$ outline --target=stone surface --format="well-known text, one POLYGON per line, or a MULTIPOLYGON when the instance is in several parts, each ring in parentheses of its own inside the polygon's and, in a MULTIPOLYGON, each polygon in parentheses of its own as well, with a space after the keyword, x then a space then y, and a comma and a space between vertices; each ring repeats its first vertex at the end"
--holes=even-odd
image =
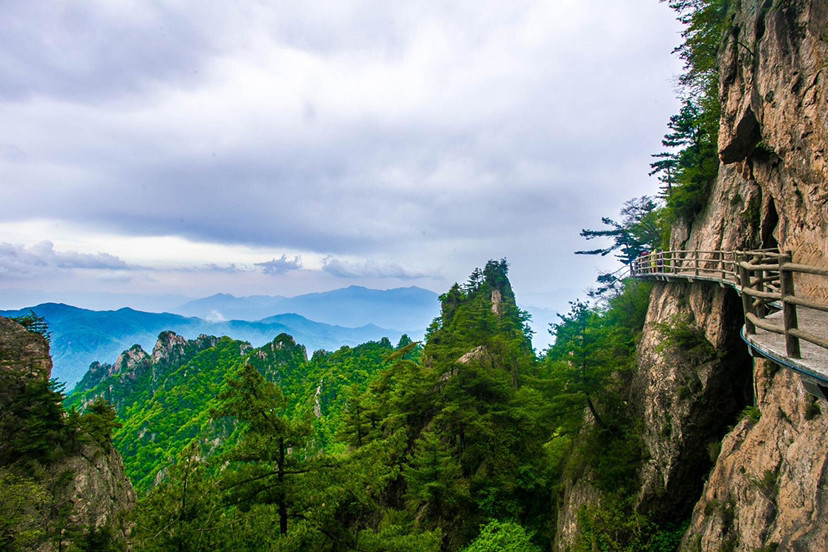
MULTIPOLYGON (((684 550, 759 550, 775 543, 779 550, 827 550, 826 464, 825 414, 828 404, 805 393, 797 376, 782 368, 769 377, 768 362, 756 361, 755 380, 745 379, 752 362, 739 355, 742 312, 733 290, 718 288, 713 283, 657 283, 639 348, 639 369, 632 388, 631 403, 644 422, 644 440, 650 456, 641 470, 640 509, 674 518, 692 507, 692 524, 684 540, 684 550), (664 345, 662 329, 680 319, 698 329, 723 358, 692 358, 664 345), (702 486, 727 424, 737 424, 734 413, 752 401, 750 394, 756 395, 763 416, 755 425, 743 420, 725 437, 708 482, 702 486)), ((706 205, 692 223, 680 222, 673 229, 670 249, 733 250, 773 247, 791 251, 795 262, 828 267, 828 167, 825 160, 828 124, 828 4, 825 0, 733 0, 731 27, 724 39, 719 58, 722 111, 719 136, 720 169, 706 205)), ((828 299, 828 278, 797 275, 796 294, 828 299)), ((564 500, 558 529, 572 534, 574 501, 564 500)))
MULTIPOLYGON (((72 505, 71 521, 82 526, 108 529, 118 542, 126 542, 130 526, 126 516, 136 503, 136 495, 126 475, 121 457, 112 446, 102 447, 94 444, 84 446, 79 452, 51 467, 50 474, 57 481, 65 472, 73 475, 71 481, 63 490, 56 493, 57 502, 72 505)), ((40 550, 56 550, 56 547, 48 546, 40 550)))
POLYGON ((691 525, 680 548, 685 551, 730 549, 747 551, 770 550, 775 543, 780 551, 807 551, 828 550, 828 436, 825 429, 828 418, 828 403, 812 398, 804 391, 797 376, 790 371, 779 368, 769 361, 758 360, 756 364, 756 378, 759 421, 744 418, 723 441, 718 461, 705 486, 703 495, 694 509, 691 525))
POLYGON ((645 328, 638 350, 639 369, 632 383, 631 403, 643 425, 642 437, 649 456, 641 470, 641 485, 638 499, 641 508, 657 518, 680 519, 688 515, 701 490, 703 478, 712 465, 709 449, 717 444, 751 396, 751 360, 738 332, 742 321, 740 300, 733 289, 706 282, 684 283, 657 283, 653 290, 645 328), (666 340, 669 329, 681 325, 696 333, 697 344, 690 349, 677 347, 666 340))
MULTIPOLYGON (((125 514, 135 506, 136 496, 125 473, 121 457, 111 445, 101 446, 91 440, 77 451, 44 466, 38 477, 40 482, 50 493, 49 499, 52 506, 43 521, 44 526, 54 525, 58 510, 70 505, 69 521, 77 523, 83 528, 106 529, 119 543, 125 543, 128 530, 128 525, 125 514)), ((48 342, 41 336, 28 331, 18 324, 6 318, 0 318, 0 355, 3 369, 23 370, 25 375, 46 379, 50 377, 51 365, 48 342)), ((48 541, 37 550, 48 552, 60 549, 59 545, 48 541)), ((64 550, 69 543, 63 542, 64 550)))
POLYGON ((29 331, 12 320, 0 317, 0 369, 28 373, 34 377, 51 378, 52 362, 49 353, 49 344, 43 336, 29 331))

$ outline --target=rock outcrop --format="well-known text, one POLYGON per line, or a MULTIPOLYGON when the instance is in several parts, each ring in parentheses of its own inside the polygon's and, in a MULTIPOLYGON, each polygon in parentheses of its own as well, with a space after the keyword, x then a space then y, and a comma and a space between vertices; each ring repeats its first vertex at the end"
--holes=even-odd
MULTIPOLYGON (((126 514, 135 506, 136 496, 125 474, 121 457, 110 443, 101 444, 93 438, 89 438, 80 430, 73 439, 77 444, 47 459, 18 458, 16 465, 0 466, 1 470, 12 470, 12 474, 25 473, 44 492, 49 508, 43 508, 39 522, 41 534, 45 535, 36 550, 44 552, 67 548, 74 537, 92 532, 105 532, 113 543, 126 543, 128 529, 126 514), (74 532, 72 537, 64 528, 72 528, 74 532)), ((48 341, 41 335, 31 332, 9 319, 0 318, 0 357, 3 369, 13 371, 12 377, 30 377, 48 380, 51 375, 51 364, 48 341)), ((68 428, 66 432, 77 432, 77 428, 68 428)))
MULTIPOLYGON (((130 525, 127 515, 136 505, 136 494, 125 472, 121 456, 111 445, 102 447, 96 443, 83 445, 80 450, 50 467, 49 474, 55 494, 55 503, 71 507, 68 522, 72 526, 99 530, 106 530, 115 542, 123 543, 127 542, 130 525), (72 479, 65 486, 59 483, 68 473, 72 479)), ((38 549, 42 552, 57 550, 54 545, 48 544, 38 549)))
MULTIPOLYGON (((735 3, 732 25, 720 56, 722 112, 719 147, 723 164, 707 205, 691 226, 673 232, 673 247, 704 250, 773 247, 791 251, 796 262, 828 267, 828 168, 823 157, 828 136, 828 41, 828 3, 817 1, 774 2, 745 0, 735 3)), ((672 509, 675 515, 693 498, 710 463, 703 456, 716 453, 717 433, 734 422, 734 410, 744 405, 744 356, 737 358, 732 354, 741 347, 738 332, 743 322, 733 292, 702 283, 658 285, 653 293, 647 328, 640 347, 639 400, 645 421, 647 445, 651 455, 642 472, 641 505, 672 509), (701 365, 690 370, 682 369, 683 360, 656 351, 659 325, 674 323, 680 311, 729 362, 719 362, 720 367, 701 365), (686 401, 688 375, 692 381, 699 376, 690 402, 686 401)), ((757 360, 754 369, 753 387, 761 418, 757 424, 745 419, 725 438, 701 499, 693 508, 692 523, 682 545, 688 550, 756 550, 776 544, 785 550, 826 550, 825 529, 828 524, 824 487, 828 442, 824 439, 825 414, 804 391, 798 377, 786 370, 769 368, 770 362, 757 360)), ((828 297, 826 279, 800 278, 797 290, 814 297, 828 297)))
MULTIPOLYGON (((633 380, 630 403, 643 421, 643 441, 648 454, 640 472, 638 508, 656 519, 691 520, 681 548, 688 551, 828 550, 828 441, 825 436, 828 404, 805 393, 798 375, 763 360, 749 358, 738 334, 744 318, 735 291, 709 283, 657 283, 653 290, 644 333, 638 348, 639 369, 633 380), (672 347, 664 334, 680 325, 696 337, 693 351, 672 347), (755 403, 759 410, 747 409, 753 415, 739 420, 738 412, 755 403)), ((719 135, 720 169, 704 208, 691 223, 678 223, 673 229, 670 249, 731 250, 775 247, 792 253, 795 262, 828 268, 828 166, 824 157, 828 140, 828 3, 823 0, 732 0, 730 26, 719 54, 722 110, 719 135)), ((828 299, 828 278, 796 276, 797 295, 828 299)), ((574 535, 576 518, 565 503, 559 516, 559 533, 574 535)), ((581 506, 581 491, 572 493, 572 508, 581 506)), ((563 550, 572 541, 560 537, 563 550)))
POLYGON ((49 379, 51 375, 52 363, 49 353, 49 345, 45 338, 40 334, 28 331, 19 324, 7 318, 0 317, 0 370, 8 370, 20 373, 26 373, 34 377, 49 379))
MULTIPOLYGON (((720 92, 723 104, 719 145, 724 166, 706 215, 696 222, 688 241, 690 247, 715 245, 716 239, 738 243, 739 231, 752 238, 746 245, 778 247, 792 252, 795 262, 828 267, 828 167, 824 159, 828 133, 828 3, 823 1, 757 2, 745 0, 736 3, 734 24, 722 52, 720 92), (739 194, 755 207, 714 223, 739 194)), ((724 440, 718 459, 692 515, 692 522, 682 546, 686 550, 828 550, 828 492, 825 487, 828 465, 828 441, 825 437, 828 404, 805 393, 798 376, 765 360, 755 361, 754 386, 760 420, 743 419, 724 440)), ((821 299, 828 298, 828 282, 825 278, 805 277, 797 280, 797 292, 821 299)))
POLYGON ((778 550, 805 551, 828 550, 828 458, 828 434, 824 432, 828 404, 804 392, 795 374, 768 361, 756 360, 757 405, 762 417, 745 417, 724 439, 717 464, 694 511, 691 525, 684 539, 682 550, 778 550))

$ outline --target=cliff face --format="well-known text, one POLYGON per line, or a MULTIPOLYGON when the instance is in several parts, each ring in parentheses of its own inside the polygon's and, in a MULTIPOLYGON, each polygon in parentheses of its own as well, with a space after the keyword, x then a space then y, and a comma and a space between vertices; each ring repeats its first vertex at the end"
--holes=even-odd
MULTIPOLYGON (((795 262, 828 267, 828 168, 824 158, 828 132, 828 3, 823 1, 755 2, 744 0, 737 5, 734 26, 721 55, 721 94, 723 105, 719 144, 725 166, 707 216, 695 224, 689 242, 703 246, 713 243, 716 235, 733 236, 743 225, 728 219, 720 229, 713 221, 714 212, 727 210, 727 197, 752 195, 761 207, 750 245, 775 246, 792 251, 795 262)), ((756 360, 754 370, 756 399, 761 417, 757 423, 745 418, 723 441, 720 455, 694 512, 683 546, 687 550, 715 550, 727 545, 736 550, 751 550, 778 545, 780 550, 828 550, 828 491, 824 488, 828 470, 828 442, 825 437, 828 405, 806 394, 797 376, 766 361, 756 360)), ((798 293, 824 298, 828 297, 826 278, 802 278, 796 281, 798 293)))
MULTIPOLYGON (((701 498, 692 509, 692 522, 682 546, 688 550, 754 550, 777 543, 783 550, 828 550, 825 482, 828 447, 824 434, 828 405, 805 394, 798 376, 757 359, 750 379, 751 363, 738 336, 743 314, 733 291, 698 282, 656 285, 639 351, 639 369, 633 397, 645 422, 645 441, 651 456, 642 470, 641 507, 680 516, 695 501, 725 428, 737 422, 734 416, 749 401, 752 387, 761 417, 757 423, 744 419, 726 436, 701 498), (684 320, 710 344, 709 358, 691 356, 662 346, 664 327, 684 320)), ((734 2, 732 26, 720 55, 722 113, 719 146, 722 165, 707 206, 691 226, 678 226, 673 233, 673 248, 709 250, 775 247, 793 252, 794 261, 828 267, 828 169, 824 157, 828 131, 828 3, 820 0, 768 1, 745 0, 734 2)), ((797 280, 797 293, 828 298, 826 279, 802 278, 797 280)))
MULTIPOLYGON (((39 494, 30 498, 28 505, 32 510, 31 519, 37 519, 35 532, 42 537, 30 539, 24 546, 34 546, 41 551, 65 549, 75 537, 92 532, 103 532, 116 543, 126 543, 128 525, 124 515, 135 506, 136 496, 125 474, 121 457, 110 444, 102 444, 76 433, 76 446, 65 448, 64 452, 48 460, 31 458, 23 455, 10 465, 0 465, 0 471, 9 471, 13 477, 31 480, 39 494), (74 536, 69 536, 69 529, 75 531, 74 536)), ((6 318, 0 318, 0 355, 2 369, 12 371, 11 378, 33 378, 48 380, 51 375, 51 362, 48 342, 40 335, 28 331, 18 324, 6 318)), ((18 421, 23 414, 15 411, 18 421)), ((58 420, 66 415, 57 412, 58 420)), ((8 406, 0 403, 0 410, 8 406)), ((50 443, 54 447, 59 447, 58 443, 50 443)), ((11 404, 15 397, 8 397, 11 404)))
MULTIPOLYGON (((129 480, 126 476, 121 456, 111 445, 102 447, 94 443, 82 446, 78 452, 67 457, 50 467, 48 476, 51 480, 50 486, 54 489, 54 502, 71 507, 68 524, 72 526, 100 530, 105 529, 115 542, 126 543, 130 525, 125 515, 134 508, 136 503, 136 495, 129 480), (72 479, 67 483, 60 484, 70 474, 72 479)), ((46 543, 38 550, 51 551, 60 548, 53 543, 46 543)))
POLYGON ((0 316, 0 369, 31 374, 34 377, 44 378, 48 380, 51 375, 52 363, 49 353, 49 345, 45 338, 39 334, 27 331, 21 326, 12 320, 0 316))
MULTIPOLYGON (((825 436, 828 403, 806 394, 797 375, 766 360, 749 358, 739 334, 744 318, 736 292, 712 283, 657 283, 653 289, 646 325, 638 349, 638 371, 632 383, 630 404, 643 424, 643 442, 648 454, 640 472, 639 509, 656 519, 691 520, 681 550, 828 550, 828 441, 825 436), (679 347, 671 345, 670 334, 680 331, 692 343, 679 347), (755 402, 758 409, 740 421, 738 413, 755 402)), ((795 262, 828 267, 828 166, 824 157, 828 140, 828 3, 823 0, 732 0, 730 27, 719 54, 721 114, 719 137, 720 170, 704 208, 692 223, 673 227, 672 249, 725 250, 775 247, 792 252, 795 262)), ((583 504, 601 499, 584 493, 582 481, 568 488, 559 518, 559 543, 564 550, 576 532, 574 511, 583 504)), ((797 294, 828 299, 828 278, 796 277, 797 294)))
POLYGON ((693 514, 691 526, 684 538, 682 549, 690 551, 727 549, 752 551, 773 549, 799 551, 828 550, 828 487, 824 484, 828 478, 828 434, 824 431, 828 404, 804 393, 796 375, 768 361, 756 360, 757 403, 762 416, 757 420, 746 417, 724 438, 719 458, 693 514))

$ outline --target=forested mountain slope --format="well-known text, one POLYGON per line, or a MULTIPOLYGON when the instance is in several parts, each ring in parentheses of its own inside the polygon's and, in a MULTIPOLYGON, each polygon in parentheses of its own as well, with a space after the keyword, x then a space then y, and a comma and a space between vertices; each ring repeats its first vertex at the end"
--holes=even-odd
MULTIPOLYGON (((163 333, 151 354, 137 347, 125 352, 113 366, 95 364, 66 402, 81 407, 97 396, 113 402, 123 424, 114 439, 138 488, 145 492, 136 520, 136 543, 139 549, 167 550, 184 541, 188 550, 212 549, 259 550, 275 546, 287 550, 460 550, 474 541, 507 537, 528 547, 549 547, 554 534, 555 488, 589 397, 605 410, 606 365, 603 380, 584 388, 566 361, 539 362, 532 350, 525 315, 516 307, 505 261, 491 261, 462 285, 455 285, 441 297, 441 316, 430 326, 425 347, 403 339, 395 348, 386 340, 307 357, 304 349, 285 334, 259 349, 224 337, 187 340, 170 332, 163 333), (188 514, 182 512, 181 492, 187 492, 188 514), (223 528, 204 534, 207 525, 223 528), (169 538, 152 540, 161 530, 169 538)), ((629 352, 635 328, 608 336, 601 344, 629 352)), ((638 297, 637 311, 647 290, 634 285, 627 297, 638 297)))
POLYGON ((136 346, 120 355, 114 365, 94 363, 67 400, 67 406, 81 408, 101 396, 114 406, 123 425, 115 431, 113 441, 123 457, 129 477, 139 490, 147 490, 157 483, 159 475, 190 442, 209 443, 207 454, 217 454, 226 443, 236 440, 235 427, 214 423, 210 413, 219 406, 215 398, 224 388, 224 379, 246 364, 256 367, 268 380, 278 384, 290 405, 288 411, 291 416, 307 419, 313 429, 314 447, 321 451, 335 446, 333 438, 339 428, 346 386, 361 386, 382 367, 382 356, 392 353, 393 348, 387 339, 363 344, 353 348, 345 347, 333 353, 318 351, 309 361, 305 348, 284 333, 262 347, 254 348, 248 343, 231 339, 203 336, 190 341, 170 331, 161 333, 151 354, 136 346))

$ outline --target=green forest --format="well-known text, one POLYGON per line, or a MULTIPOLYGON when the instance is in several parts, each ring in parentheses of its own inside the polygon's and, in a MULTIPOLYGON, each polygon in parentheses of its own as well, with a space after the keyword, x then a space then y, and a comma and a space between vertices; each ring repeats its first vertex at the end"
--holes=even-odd
POLYGON ((285 334, 260 349, 230 339, 203 338, 185 343, 172 358, 138 364, 130 371, 106 375, 94 383, 87 378, 65 402, 71 418, 83 420, 116 407, 120 416, 102 421, 96 435, 115 444, 141 497, 130 521, 135 550, 547 550, 552 545, 556 504, 566 480, 585 476, 612 498, 601 508, 585 509, 580 550, 591 550, 594 542, 608 542, 617 550, 673 550, 682 527, 658 524, 627 509, 642 451, 624 399, 648 302, 649 286, 629 279, 621 292, 594 308, 578 301, 553 329, 557 343, 539 357, 532 351, 526 315, 516 306, 505 260, 492 261, 441 296, 441 316, 431 324, 424 344, 403 338, 396 346, 385 340, 331 352, 317 351, 311 358, 285 334))

